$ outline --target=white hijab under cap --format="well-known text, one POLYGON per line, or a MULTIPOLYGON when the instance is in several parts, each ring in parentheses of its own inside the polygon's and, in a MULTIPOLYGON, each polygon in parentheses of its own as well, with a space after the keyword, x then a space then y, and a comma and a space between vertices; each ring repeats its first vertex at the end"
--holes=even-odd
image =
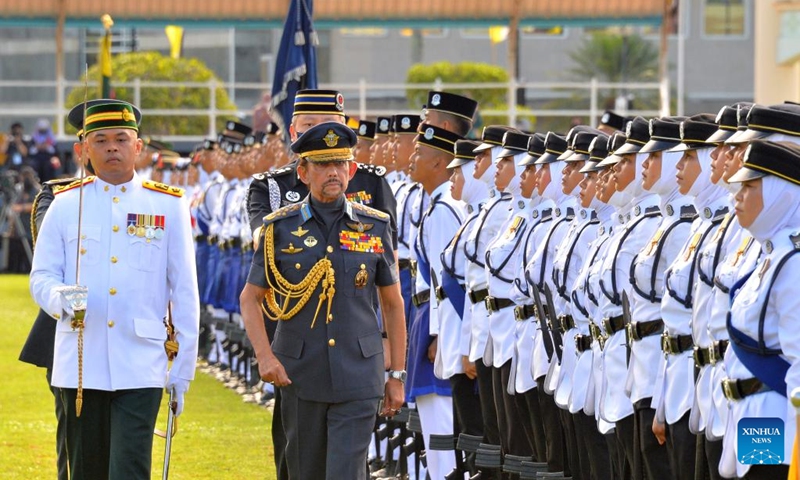
POLYGON ((632 202, 636 202, 646 194, 649 196, 650 192, 643 191, 642 184, 638 179, 637 171, 640 169, 639 164, 643 163, 648 154, 643 154, 637 153, 634 159, 631 160, 634 170, 634 179, 621 191, 616 191, 609 201, 609 204, 614 205, 618 210, 623 209, 628 206, 632 206, 632 202))
POLYGON ((676 181, 675 174, 677 170, 677 164, 681 159, 683 152, 674 152, 664 151, 662 153, 660 178, 655 183, 648 191, 657 194, 663 198, 672 197, 679 189, 676 181))
POLYGON ((487 186, 491 189, 495 188, 494 178, 496 171, 496 162, 498 154, 503 150, 503 146, 496 146, 491 148, 490 153, 491 157, 490 159, 490 163, 488 167, 480 178, 480 181, 484 182, 487 186))
POLYGON ((562 177, 562 168, 554 168, 554 165, 560 162, 548 163, 549 167, 551 180, 542 194, 544 198, 553 200, 558 205, 562 202, 567 195, 563 194, 561 183, 562 177))
POLYGON ((727 190, 711 182, 710 168, 711 166, 711 157, 710 155, 713 148, 701 148, 696 151, 701 170, 697 178, 688 191, 687 196, 694 198, 694 205, 698 212, 702 212, 704 208, 709 206, 714 202, 727 194, 727 190))
POLYGON ((475 204, 480 202, 487 198, 489 190, 487 185, 481 181, 473 177, 476 161, 471 161, 460 166, 461 172, 464 179, 464 183, 461 196, 462 197, 462 201, 468 204, 475 204))
POLYGON ((503 191, 512 195, 512 200, 516 201, 518 200, 522 200, 523 198, 521 194, 521 179, 516 170, 516 166, 517 162, 523 160, 521 159, 528 154, 524 152, 514 156, 510 161, 511 163, 510 168, 514 168, 514 174, 510 181, 508 185, 503 191))
POLYGON ((751 226, 747 228, 756 240, 762 244, 773 237, 781 230, 788 227, 800 227, 800 186, 772 175, 762 176, 762 190, 763 208, 756 218, 751 226))

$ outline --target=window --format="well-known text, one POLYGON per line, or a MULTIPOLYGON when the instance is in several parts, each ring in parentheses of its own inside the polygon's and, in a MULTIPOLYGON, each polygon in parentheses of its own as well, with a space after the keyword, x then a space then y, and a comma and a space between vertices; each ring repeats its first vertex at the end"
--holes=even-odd
POLYGON ((400 35, 404 37, 413 37, 417 30, 421 36, 425 38, 446 38, 448 34, 448 28, 423 28, 415 30, 411 28, 404 28, 400 30, 400 35))
POLYGON ((566 28, 562 26, 545 27, 525 26, 520 28, 520 33, 525 36, 541 36, 564 37, 566 34, 566 28))
POLYGON ((744 36, 746 33, 745 29, 746 9, 745 0, 705 0, 703 8, 703 34, 710 36, 744 36))
POLYGON ((353 37, 384 37, 388 35, 388 30, 384 28, 370 27, 366 27, 362 28, 340 28, 339 32, 342 36, 353 37))

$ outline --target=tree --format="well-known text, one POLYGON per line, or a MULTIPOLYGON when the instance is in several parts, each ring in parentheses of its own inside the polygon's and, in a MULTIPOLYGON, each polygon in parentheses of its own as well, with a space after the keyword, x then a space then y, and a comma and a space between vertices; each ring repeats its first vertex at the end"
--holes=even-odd
MULTIPOLYGON (((119 86, 138 78, 143 82, 159 81, 206 82, 215 77, 212 71, 200 60, 186 58, 174 59, 156 52, 136 52, 119 54, 112 56, 112 87, 117 99, 134 102, 134 88, 119 86)), ((209 89, 204 86, 146 87, 142 86, 139 109, 207 109, 210 105, 209 89)), ((165 135, 207 135, 209 128, 207 116, 201 115, 170 116, 144 115, 140 129, 142 135, 160 136, 165 135)), ((236 110, 236 106, 230 100, 224 88, 218 86, 215 90, 216 109, 221 110, 236 110)), ((82 103, 85 94, 83 86, 72 90, 67 97, 67 107, 82 103)), ((99 83, 89 83, 88 98, 100 98, 99 83)), ((87 72, 89 79, 100 79, 100 65, 94 65, 87 72)), ((217 117, 215 130, 221 130, 228 118, 217 117)), ((73 134, 75 130, 68 125, 68 131, 73 134)))
MULTIPOLYGON (((623 83, 628 82, 658 82, 658 50, 655 44, 636 34, 609 32, 596 32, 584 38, 581 43, 568 55, 575 64, 565 72, 564 79, 573 81, 586 82, 594 78, 601 82, 623 83)), ((579 90, 566 97, 548 102, 544 107, 554 109, 586 109, 590 103, 589 90, 579 90)), ((659 93, 655 90, 637 90, 635 96, 631 96, 633 109, 659 109, 659 93)), ((626 91, 613 88, 599 90, 598 105, 602 108, 615 109, 615 101, 620 95, 627 96, 626 91)), ((556 131, 568 131, 570 118, 552 118, 540 125, 556 131)))

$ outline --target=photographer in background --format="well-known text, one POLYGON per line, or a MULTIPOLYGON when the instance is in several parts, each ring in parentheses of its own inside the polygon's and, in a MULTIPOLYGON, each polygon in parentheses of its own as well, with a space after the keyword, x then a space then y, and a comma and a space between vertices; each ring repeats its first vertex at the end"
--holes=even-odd
POLYGON ((0 169, 10 169, 19 170, 22 166, 26 164, 27 158, 31 144, 31 138, 23 134, 23 124, 16 122, 11 125, 9 135, 0 134, 0 169))
POLYGON ((51 129, 50 122, 45 119, 38 119, 36 126, 36 131, 32 136, 32 145, 29 149, 30 161, 39 176, 40 181, 45 182, 57 177, 57 174, 61 168, 61 163, 57 149, 57 140, 51 129))

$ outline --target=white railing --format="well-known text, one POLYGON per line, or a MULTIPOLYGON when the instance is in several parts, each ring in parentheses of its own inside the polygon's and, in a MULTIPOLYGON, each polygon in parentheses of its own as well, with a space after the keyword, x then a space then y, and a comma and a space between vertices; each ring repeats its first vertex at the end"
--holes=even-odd
MULTIPOLYGON (((439 81, 429 84, 383 83, 370 83, 363 79, 356 83, 327 84, 320 87, 342 91, 345 95, 347 111, 361 118, 397 113, 396 109, 373 108, 382 99, 395 100, 404 98, 407 89, 452 90, 465 89, 506 89, 509 108, 505 110, 482 109, 481 114, 485 116, 508 116, 510 125, 514 125, 521 114, 539 117, 587 117, 593 124, 602 112, 598 105, 601 91, 613 89, 628 91, 654 91, 663 103, 659 110, 631 110, 619 113, 630 115, 657 116, 669 114, 668 97, 669 87, 668 82, 636 83, 618 83, 600 82, 594 79, 588 82, 517 82, 513 80, 500 83, 468 83, 450 84, 439 81), (519 88, 523 88, 528 92, 542 92, 542 95, 527 95, 531 98, 557 97, 560 92, 587 92, 589 101, 585 108, 565 109, 525 108, 523 113, 514 102, 519 88)), ((251 114, 251 110, 222 110, 217 108, 215 91, 219 88, 241 90, 253 90, 256 98, 271 90, 271 83, 227 83, 212 79, 207 82, 146 82, 136 79, 129 83, 113 83, 115 88, 131 88, 133 92, 133 104, 141 105, 142 89, 160 87, 206 88, 208 92, 208 108, 178 108, 142 109, 143 115, 176 116, 198 116, 208 118, 208 131, 203 134, 159 137, 167 141, 198 141, 207 136, 214 137, 217 118, 221 116, 245 117, 251 114)), ((53 128, 60 140, 69 138, 64 132, 68 106, 64 105, 69 90, 83 88, 84 84, 80 81, 38 81, 0 80, 0 89, 3 93, 2 98, 15 98, 7 93, 7 89, 35 89, 43 91, 39 98, 55 98, 55 101, 25 102, 0 101, 0 114, 16 119, 46 117, 54 120, 53 128)))

